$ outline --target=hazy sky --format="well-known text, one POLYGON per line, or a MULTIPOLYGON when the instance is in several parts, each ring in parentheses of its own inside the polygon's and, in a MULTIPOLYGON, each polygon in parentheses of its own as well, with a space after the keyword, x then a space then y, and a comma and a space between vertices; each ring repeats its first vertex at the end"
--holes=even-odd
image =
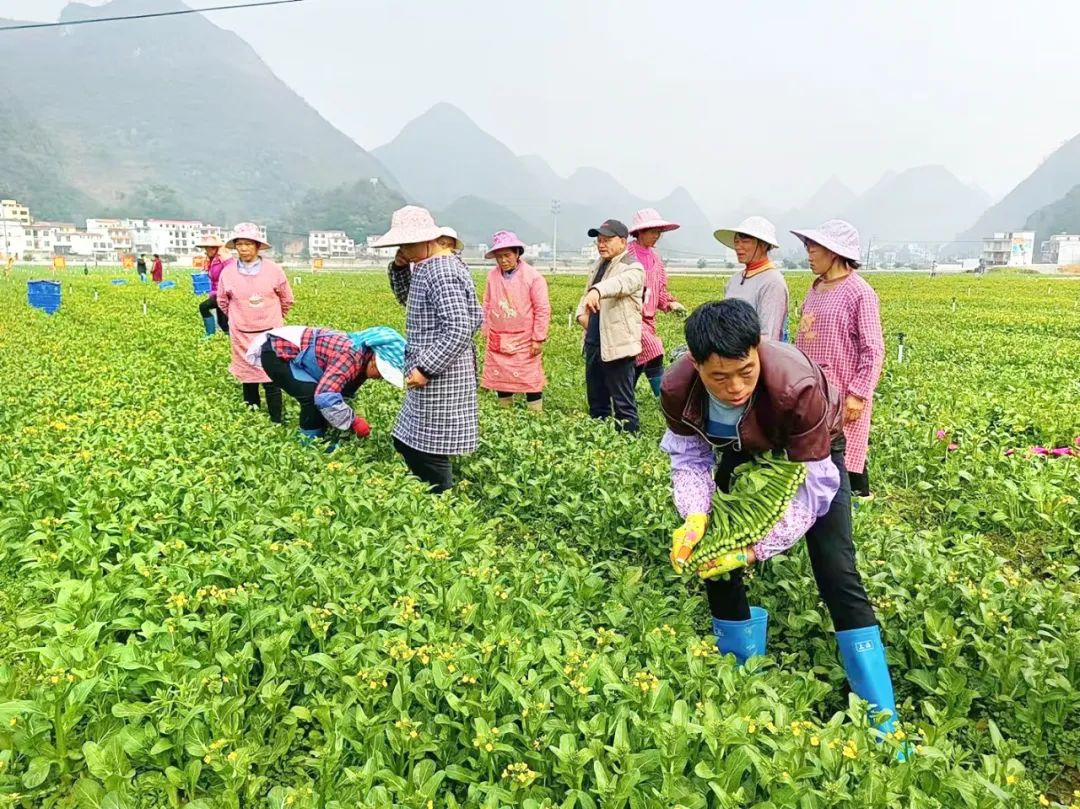
MULTIPOLYGON (((1080 132, 1080 69, 1077 64, 1080 3, 1075 0, 768 0, 763 2, 604 0, 541 0, 532 3, 483 0, 307 0, 294 5, 212 14, 213 22, 241 33, 280 76, 336 125, 368 149, 385 143, 409 120, 439 101, 451 101, 518 153, 539 153, 564 175, 583 164, 606 169, 642 196, 659 197, 684 184, 713 215, 751 196, 778 208, 800 203, 833 174, 860 193, 887 171, 936 162, 999 198, 1064 141, 1080 132)), ((64 0, 0 0, 0 16, 54 20, 64 0)), ((222 0, 188 0, 191 6, 218 4, 222 0)))

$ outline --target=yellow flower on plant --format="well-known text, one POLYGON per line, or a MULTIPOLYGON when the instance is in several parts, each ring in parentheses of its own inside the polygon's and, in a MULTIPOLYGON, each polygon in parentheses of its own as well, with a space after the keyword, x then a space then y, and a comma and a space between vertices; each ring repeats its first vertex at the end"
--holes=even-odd
POLYGON ((1050 802, 1048 798, 1044 794, 1040 794, 1039 801, 1040 805, 1045 807, 1050 806, 1050 802))
POLYGON ((853 759, 857 757, 858 752, 857 747, 854 741, 848 741, 843 748, 842 753, 846 758, 853 759))
POLYGON ((820 738, 816 735, 812 735, 809 740, 811 746, 817 747, 820 742, 820 738))

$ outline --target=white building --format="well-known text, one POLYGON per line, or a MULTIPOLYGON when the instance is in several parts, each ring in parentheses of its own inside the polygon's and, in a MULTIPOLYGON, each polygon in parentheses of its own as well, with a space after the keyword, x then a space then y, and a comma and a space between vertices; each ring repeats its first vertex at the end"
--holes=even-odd
POLYGON ((114 254, 107 234, 94 232, 80 231, 75 231, 61 235, 69 246, 69 254, 73 256, 107 258, 114 254))
POLYGON ((149 253, 161 255, 182 256, 190 256, 198 252, 196 245, 205 229, 201 222, 188 220, 173 220, 151 219, 146 221, 149 232, 149 253))
POLYGON ((364 254, 378 258, 395 258, 398 248, 394 247, 376 248, 372 243, 379 237, 373 236, 367 236, 364 254))
POLYGON ((356 246, 354 240, 343 231, 321 231, 309 231, 308 244, 309 255, 314 258, 341 258, 356 259, 356 246))
POLYGON ((69 234, 76 232, 75 224, 43 221, 34 223, 27 229, 29 250, 37 257, 46 257, 63 254, 70 251, 70 241, 69 234), (63 249, 59 249, 62 245, 63 249))
POLYGON ((1041 262, 1045 264, 1053 264, 1061 266, 1080 264, 1080 235, 1068 234, 1058 234, 1043 242, 1041 248, 1041 262))
POLYGON ((597 261, 599 258, 599 251, 594 243, 582 248, 580 252, 581 257, 591 262, 597 261))
POLYGON ((13 220, 25 226, 30 225, 33 221, 27 206, 19 204, 16 200, 10 199, 0 200, 0 220, 13 220))
POLYGON ((21 221, 14 219, 1 219, 0 224, 0 257, 14 256, 21 258, 28 252, 27 229, 21 221))
POLYGON ((1033 262, 1035 233, 1030 231, 1022 232, 999 232, 983 239, 982 254, 983 263, 987 267, 1011 266, 1016 267, 1030 266, 1033 262))

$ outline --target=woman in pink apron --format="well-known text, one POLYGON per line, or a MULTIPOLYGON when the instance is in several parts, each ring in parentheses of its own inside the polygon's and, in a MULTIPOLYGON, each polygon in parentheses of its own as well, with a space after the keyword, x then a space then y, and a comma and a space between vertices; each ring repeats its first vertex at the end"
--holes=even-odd
POLYGON ((223 270, 218 282, 217 307, 228 318, 231 349, 230 373, 242 384, 244 402, 257 409, 260 405, 259 384, 263 385, 266 395, 267 408, 271 421, 281 424, 282 420, 282 390, 271 381, 262 369, 248 362, 246 356, 254 340, 270 330, 284 325, 284 319, 295 301, 284 270, 272 260, 260 257, 259 252, 270 247, 254 223, 238 224, 225 246, 238 252, 238 260, 223 270))
POLYGON ((487 341, 481 384, 483 388, 497 392, 499 406, 510 407, 514 393, 525 394, 527 406, 532 412, 542 411, 542 391, 546 384, 542 363, 542 347, 547 338, 551 313, 546 280, 537 270, 521 259, 526 247, 514 233, 500 230, 494 235, 492 248, 484 257, 496 260, 496 267, 488 274, 483 301, 483 333, 487 341))

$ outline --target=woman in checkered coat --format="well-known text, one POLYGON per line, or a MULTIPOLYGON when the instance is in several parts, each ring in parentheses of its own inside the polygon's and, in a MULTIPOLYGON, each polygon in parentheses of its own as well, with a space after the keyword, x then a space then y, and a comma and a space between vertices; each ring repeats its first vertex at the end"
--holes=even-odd
POLYGON ((391 285, 398 300, 406 306, 406 397, 393 432, 394 444, 413 474, 430 485, 433 492, 443 492, 453 485, 450 457, 474 452, 478 443, 477 365, 473 338, 482 323, 482 313, 469 269, 453 250, 436 242, 442 234, 428 211, 420 207, 407 206, 394 213, 389 232, 375 241, 375 247, 399 246, 399 253, 389 267, 391 285))

